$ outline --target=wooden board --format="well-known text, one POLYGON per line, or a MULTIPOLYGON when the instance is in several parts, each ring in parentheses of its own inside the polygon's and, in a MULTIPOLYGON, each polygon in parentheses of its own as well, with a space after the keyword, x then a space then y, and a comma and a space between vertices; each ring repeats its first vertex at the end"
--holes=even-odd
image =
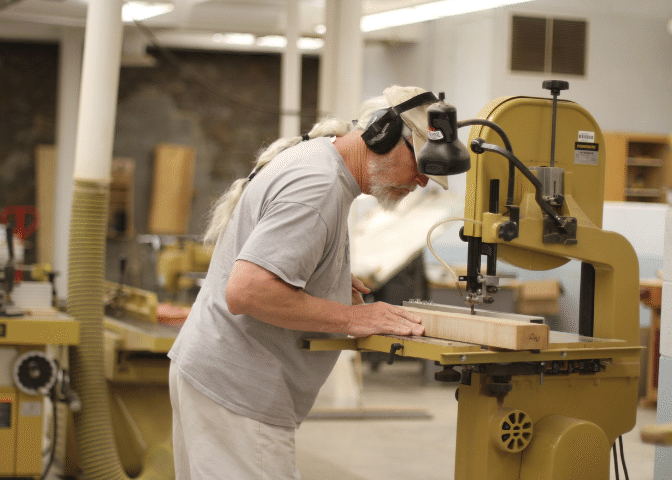
POLYGON ((149 214, 149 232, 156 234, 187 234, 192 203, 195 156, 195 149, 186 146, 167 144, 160 144, 156 147, 151 207, 149 214))
POLYGON ((668 423, 667 424, 645 425, 640 429, 640 437, 643 442, 667 447, 672 446, 672 424, 668 423))
POLYGON ((36 232, 37 236, 37 259, 38 263, 45 263, 53 266, 54 218, 55 191, 57 174, 56 151, 54 145, 38 145, 35 152, 36 184, 36 206, 40 219, 40 223, 36 232))
POLYGON ((404 307, 409 311, 421 317, 425 330, 425 336, 446 339, 504 349, 518 350, 543 349, 548 347, 549 339, 549 329, 547 325, 522 322, 515 320, 457 313, 452 313, 409 307, 404 307))

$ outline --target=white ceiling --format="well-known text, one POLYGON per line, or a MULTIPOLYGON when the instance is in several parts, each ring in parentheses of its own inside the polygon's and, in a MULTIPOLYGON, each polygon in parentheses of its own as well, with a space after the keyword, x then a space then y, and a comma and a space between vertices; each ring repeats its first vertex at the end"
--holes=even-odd
MULTIPOLYGON (((229 32, 252 33, 256 35, 283 34, 286 22, 285 9, 287 0, 172 0, 175 9, 170 13, 145 21, 146 25, 157 31, 206 33, 229 32)), ((63 27, 84 27, 88 0, 0 0, 0 38, 22 38, 26 39, 57 38, 63 27)), ((599 12, 672 19, 672 0, 536 0, 525 5, 525 8, 549 8, 556 10, 599 12)), ((324 0, 299 0, 302 35, 316 35, 314 29, 317 24, 324 23, 324 0)), ((427 3, 427 0, 363 0, 363 13, 372 13, 418 3, 427 3)))

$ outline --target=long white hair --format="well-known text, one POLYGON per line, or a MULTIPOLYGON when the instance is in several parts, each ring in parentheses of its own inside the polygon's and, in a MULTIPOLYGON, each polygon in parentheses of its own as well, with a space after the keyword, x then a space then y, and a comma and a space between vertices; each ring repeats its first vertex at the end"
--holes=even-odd
MULTIPOLYGON (((375 113, 390 106, 385 97, 381 96, 367 100, 362 105, 357 120, 352 122, 347 122, 333 118, 328 118, 314 125, 308 134, 308 138, 314 138, 328 136, 342 136, 353 129, 364 130, 375 113)), ((226 227, 241 197, 245 187, 250 180, 250 176, 235 181, 228 190, 217 199, 210 213, 210 220, 204 236, 204 243, 214 245, 221 233, 226 227)), ((258 154, 253 170, 254 175, 281 152, 299 143, 304 139, 301 135, 296 137, 280 138, 272 143, 258 154)))

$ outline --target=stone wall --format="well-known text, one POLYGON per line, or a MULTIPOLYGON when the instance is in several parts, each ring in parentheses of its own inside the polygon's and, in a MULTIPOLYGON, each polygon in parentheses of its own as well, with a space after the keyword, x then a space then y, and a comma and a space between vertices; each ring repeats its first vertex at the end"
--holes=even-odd
MULTIPOLYGON (((279 129, 280 73, 281 59, 279 54, 249 54, 177 50, 173 51, 151 50, 158 63, 153 67, 121 67, 113 156, 133 159, 135 163, 133 224, 136 235, 147 233, 152 184, 154 148, 160 142, 189 145, 197 151, 189 233, 196 236, 203 232, 207 214, 214 199, 236 179, 249 173, 257 151, 277 138, 279 129)), ((35 147, 41 144, 54 144, 55 134, 58 63, 58 46, 53 44, 0 42, 0 208, 9 205, 35 205, 35 147)), ((109 241, 108 246, 108 278, 118 280, 117 258, 123 254, 129 258, 130 275, 126 282, 145 288, 155 288, 155 274, 151 255, 146 255, 148 246, 138 246, 134 239, 109 241)), ((302 71, 302 131, 306 131, 316 120, 318 57, 304 56, 302 71)), ((34 248, 29 245, 26 251, 26 262, 35 261, 34 248)))
MULTIPOLYGON (((0 209, 13 205, 35 205, 35 190, 36 186, 34 154, 36 145, 54 143, 55 135, 56 92, 58 60, 58 46, 54 44, 0 43, 0 209)), ((34 242, 26 242, 25 261, 31 264, 35 259, 34 242)), ((34 235, 27 239, 34 240, 34 235)))

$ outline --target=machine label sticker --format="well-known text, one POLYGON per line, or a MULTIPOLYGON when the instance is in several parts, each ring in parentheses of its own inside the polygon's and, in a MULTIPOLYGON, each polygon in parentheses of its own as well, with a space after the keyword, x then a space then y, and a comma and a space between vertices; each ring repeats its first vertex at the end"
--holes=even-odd
POLYGON ((581 142, 587 142, 594 143, 595 141, 595 134, 594 132, 586 131, 579 131, 578 134, 578 141, 581 142))
POLYGON ((4 323, 0 323, 0 338, 5 337, 6 335, 6 324, 4 323))
POLYGON ((11 428, 11 413, 12 403, 8 401, 3 401, 7 399, 0 398, 0 428, 11 428))
POLYGON ((599 144, 595 143, 581 142, 576 142, 575 147, 574 164, 593 165, 598 165, 598 156, 599 144))

